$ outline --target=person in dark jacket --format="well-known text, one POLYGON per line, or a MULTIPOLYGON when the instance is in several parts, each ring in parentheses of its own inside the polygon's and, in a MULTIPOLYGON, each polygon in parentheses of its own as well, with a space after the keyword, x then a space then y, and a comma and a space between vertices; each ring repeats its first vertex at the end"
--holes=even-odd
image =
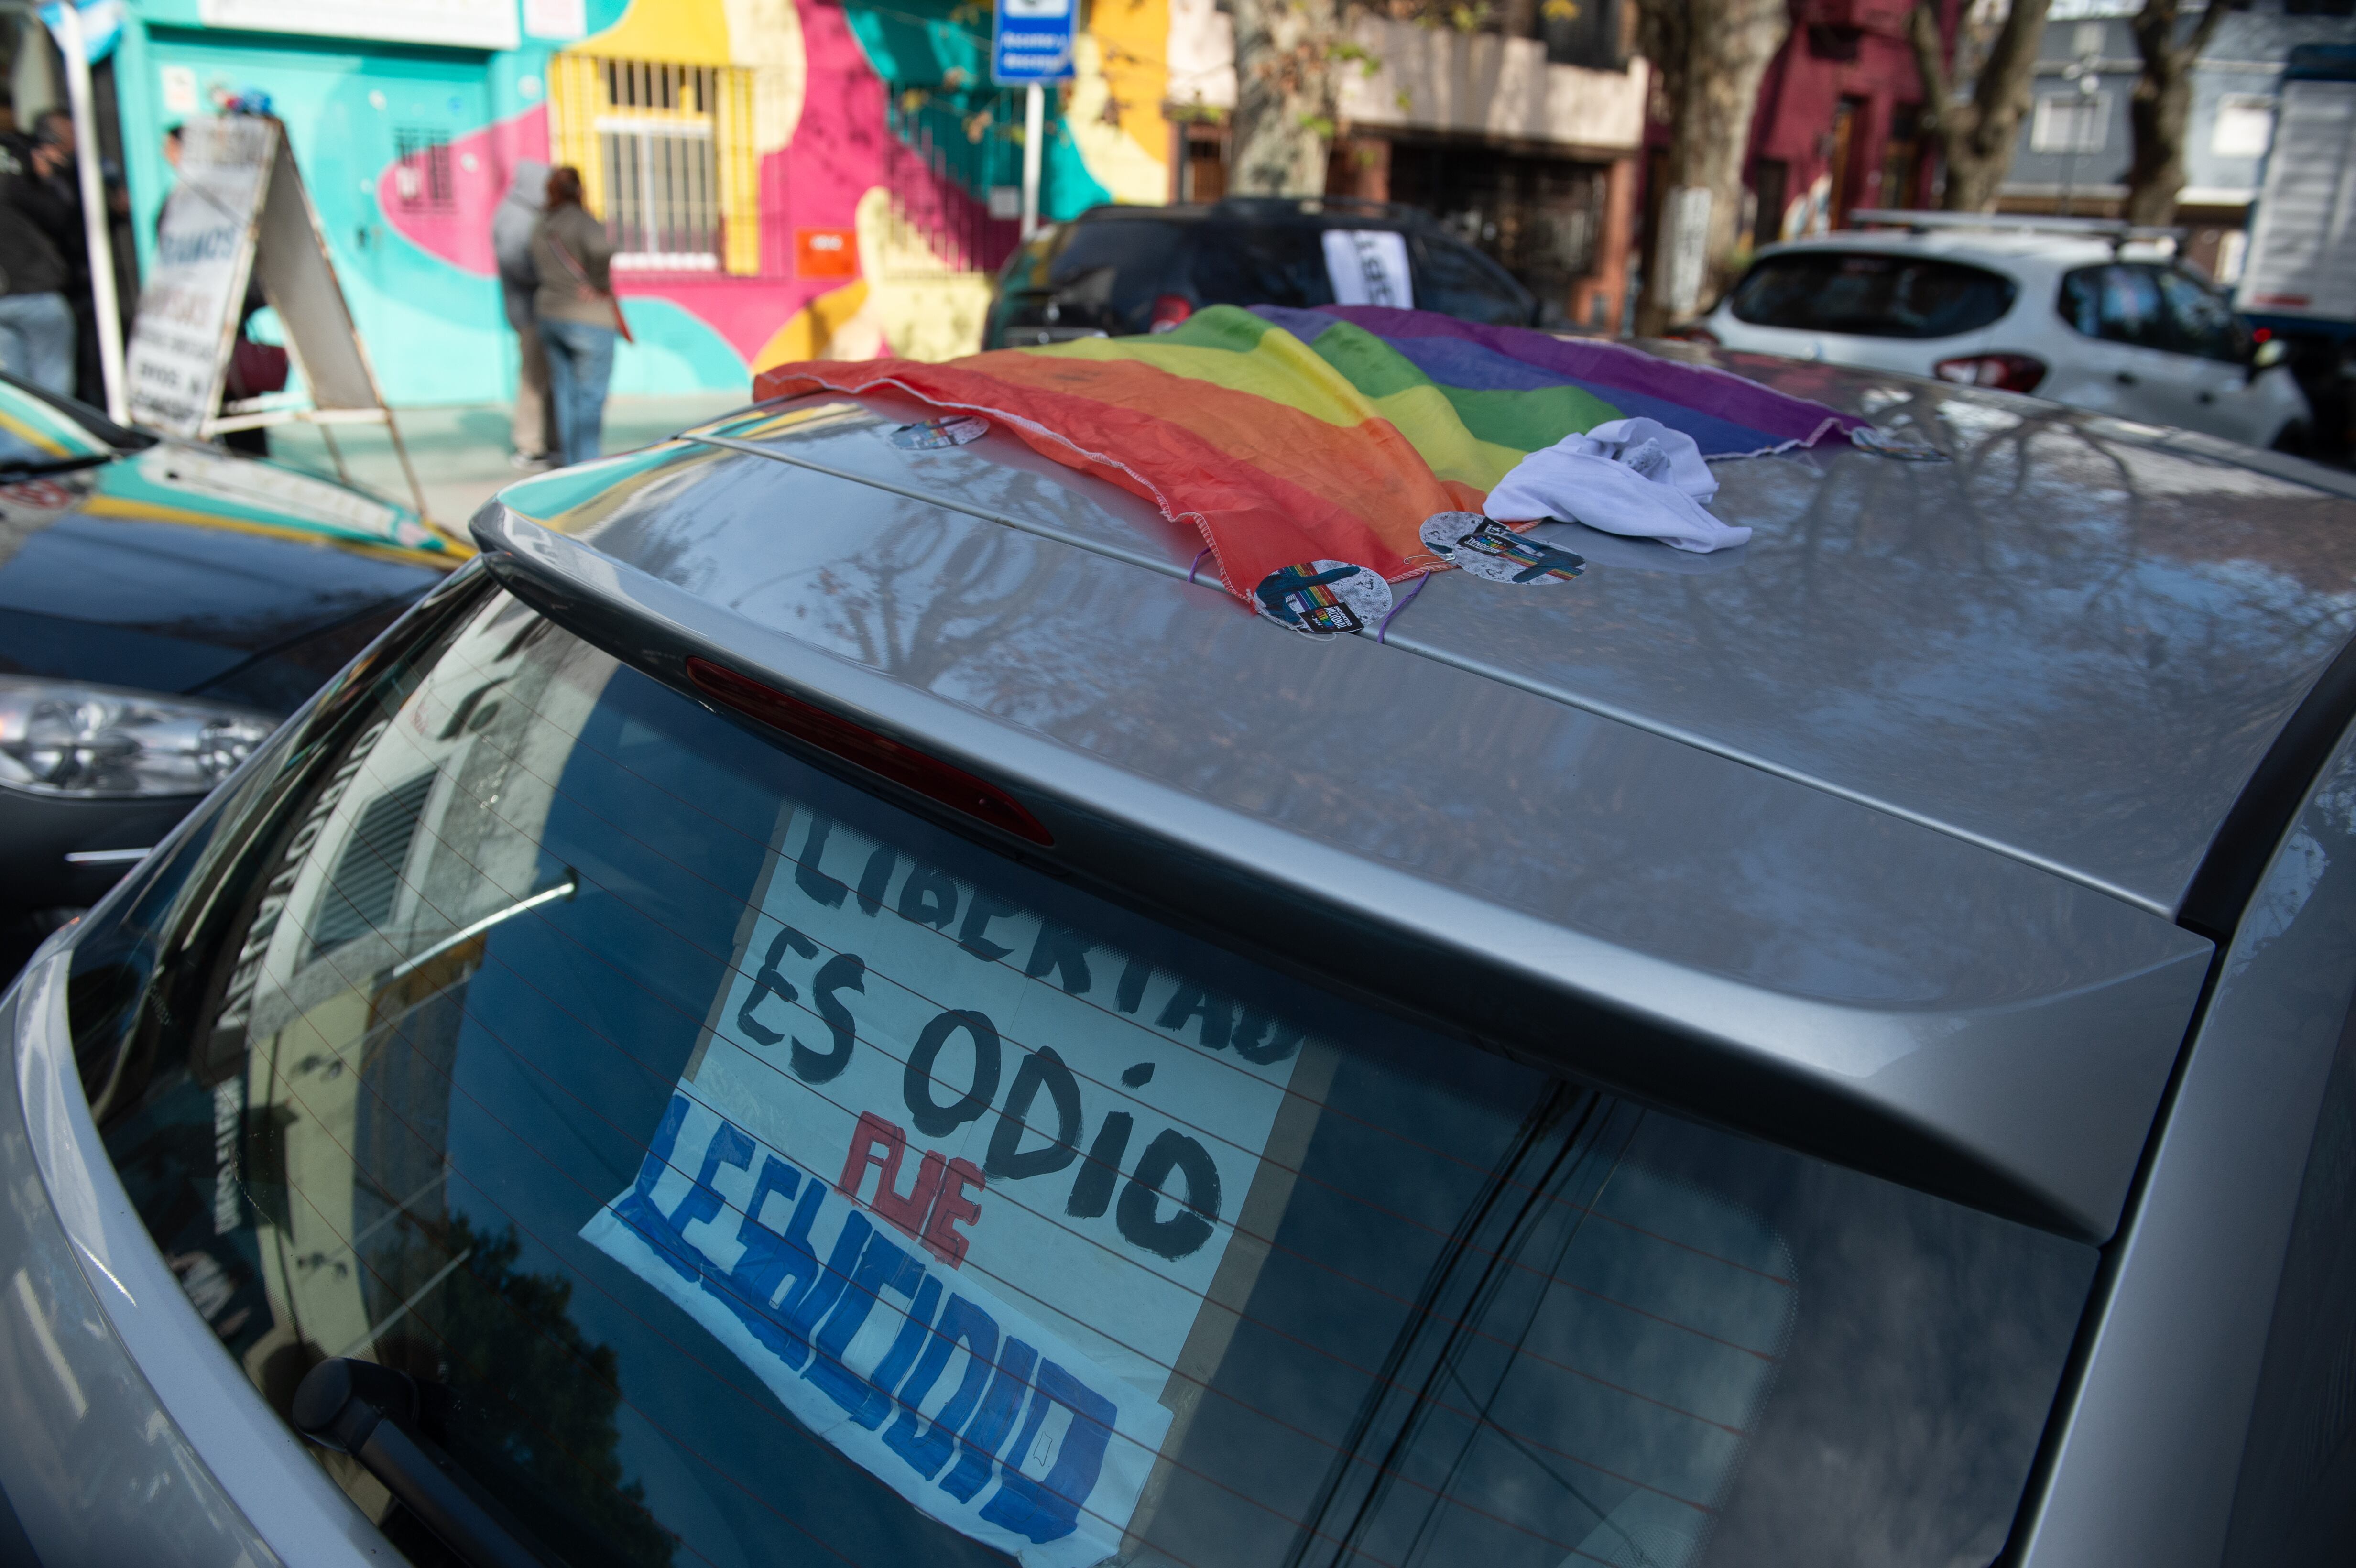
POLYGON ((541 280, 532 261, 531 244, 543 208, 549 166, 536 160, 519 160, 510 187, 492 217, 492 241, 506 316, 518 339, 520 364, 511 421, 511 464, 519 468, 547 467, 558 444, 550 392, 549 362, 539 330, 534 300, 541 280))
POLYGON ((76 321, 65 293, 70 270, 54 237, 72 228, 72 215, 60 208, 48 187, 31 139, 19 133, 0 134, 0 368, 59 396, 74 394, 76 321))
POLYGON ((552 170, 545 186, 545 209, 533 233, 530 252, 539 284, 534 298, 535 314, 549 362, 551 388, 563 463, 572 464, 595 458, 601 452, 603 405, 610 379, 619 317, 610 279, 612 246, 602 224, 584 208, 579 170, 567 165, 552 170))

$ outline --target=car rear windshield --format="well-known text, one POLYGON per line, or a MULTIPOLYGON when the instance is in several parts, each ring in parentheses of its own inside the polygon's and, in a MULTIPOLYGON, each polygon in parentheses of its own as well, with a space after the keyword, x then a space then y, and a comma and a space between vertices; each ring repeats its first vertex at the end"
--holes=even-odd
POLYGON ((1937 338, 1973 331, 1998 321, 2010 308, 2018 292, 2012 281, 1980 267, 1889 252, 1811 251, 1764 257, 1747 272, 1733 293, 1730 307, 1737 319, 1754 325, 1895 338, 1937 338))
MULTIPOLYGON (((580 1564, 1171 1565, 1951 1564, 1985 1563, 2004 1542, 2097 1260, 2092 1249, 1556 1077, 1275 970, 894 805, 488 592, 290 738, 77 949, 71 1009, 97 1115, 130 1193, 198 1312, 278 1408, 322 1357, 369 1358, 443 1386, 437 1435, 559 1556, 580 1564)), ((433 1562, 417 1525, 346 1458, 312 1452, 399 1545, 433 1562)))
POLYGON ((1334 303, 1333 287, 1324 253, 1322 229, 1308 223, 1253 223, 1226 221, 1204 224, 1197 231, 1191 277, 1199 304, 1267 304, 1304 309, 1334 303))

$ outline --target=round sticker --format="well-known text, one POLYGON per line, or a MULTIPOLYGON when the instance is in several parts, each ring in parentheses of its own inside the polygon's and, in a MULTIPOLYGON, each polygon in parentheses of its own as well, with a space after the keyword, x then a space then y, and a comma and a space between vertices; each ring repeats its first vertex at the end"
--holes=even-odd
POLYGON ((1372 570, 1344 561, 1322 560, 1283 568, 1268 575, 1254 591, 1254 606, 1258 613, 1305 635, 1323 637, 1355 632, 1377 624, 1392 607, 1393 598, 1388 582, 1372 570))
POLYGON ((990 427, 989 420, 968 415, 940 418, 900 426, 890 432, 888 439, 897 448, 913 451, 937 450, 969 443, 987 432, 990 427))
POLYGON ((1853 445, 1866 451, 1901 461, 1944 462, 1948 457, 1918 432, 1911 429, 1871 426, 1856 426, 1848 432, 1853 445))
POLYGON ((1436 554, 1472 576, 1489 581, 1526 585, 1568 581, 1582 573, 1584 558, 1514 531, 1502 523, 1477 513, 1443 512, 1427 518, 1419 529, 1424 544, 1436 554))

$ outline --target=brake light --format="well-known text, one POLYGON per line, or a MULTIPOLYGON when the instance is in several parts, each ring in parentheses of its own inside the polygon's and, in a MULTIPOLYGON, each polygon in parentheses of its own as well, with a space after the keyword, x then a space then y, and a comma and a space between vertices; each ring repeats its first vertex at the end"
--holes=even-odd
POLYGON ((1940 360, 1933 368, 1936 377, 1958 384, 1994 388, 2021 393, 2031 392, 2040 383, 2049 368, 2041 361, 2030 356, 2016 354, 1987 354, 1940 360))
POLYGON ((1190 301, 1180 295, 1165 294, 1156 298, 1153 303, 1149 323, 1149 331, 1158 333, 1171 330, 1190 319, 1194 307, 1190 301))
POLYGON ((779 691, 702 658, 691 656, 685 661, 691 679, 704 692, 751 718, 934 800, 1041 846, 1053 846, 1053 836, 1028 810, 1001 789, 955 766, 819 707, 779 691))

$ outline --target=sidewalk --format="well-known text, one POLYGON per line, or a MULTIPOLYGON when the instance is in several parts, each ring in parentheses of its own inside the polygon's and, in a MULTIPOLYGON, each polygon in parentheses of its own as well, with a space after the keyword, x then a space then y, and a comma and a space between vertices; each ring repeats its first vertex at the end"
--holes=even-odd
MULTIPOLYGON (((508 465, 509 415, 505 404, 398 409, 398 425, 424 495, 429 517, 462 535, 473 512, 502 486, 527 476, 508 465)), ((689 395, 613 399, 606 407, 603 448, 608 455, 640 447, 746 404, 749 396, 739 390, 689 395)), ((338 426, 334 435, 352 483, 402 506, 414 505, 389 438, 382 427, 338 426)), ((332 479, 337 470, 318 427, 297 423, 271 429, 273 459, 332 479)))

